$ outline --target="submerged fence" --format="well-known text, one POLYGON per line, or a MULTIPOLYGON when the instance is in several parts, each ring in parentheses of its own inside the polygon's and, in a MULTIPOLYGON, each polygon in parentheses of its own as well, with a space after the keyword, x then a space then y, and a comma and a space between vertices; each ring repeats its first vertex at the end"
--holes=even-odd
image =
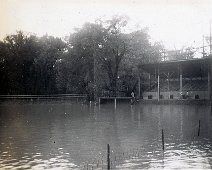
MULTIPOLYGON (((106 170, 112 169, 116 169, 116 167, 122 164, 126 160, 133 159, 137 159, 142 157, 142 155, 145 151, 148 152, 145 147, 146 146, 141 146, 137 148, 130 149, 126 151, 120 152, 121 151, 116 151, 111 148, 109 144, 108 143, 104 154, 92 161, 84 163, 83 167, 82 165, 81 168, 83 170, 95 170, 93 169, 99 170, 108 169, 106 170)), ((153 145, 154 143, 158 143, 159 138, 157 138, 149 145, 153 145)))
POLYGON ((6 100, 33 100, 31 101, 36 100, 66 100, 77 99, 75 100, 85 99, 86 97, 86 95, 82 94, 53 94, 51 95, 0 95, 0 99, 1 101, 6 100))
MULTIPOLYGON (((144 144, 139 147, 128 150, 124 152, 121 152, 113 150, 109 144, 107 144, 107 148, 105 149, 105 153, 100 156, 97 158, 95 160, 84 163, 80 168, 80 169, 85 170, 101 170, 106 169, 108 170, 117 168, 117 166, 121 165, 125 162, 124 161, 131 159, 138 159, 142 158, 143 154, 149 152, 144 144)), ((165 145, 166 141, 165 140, 166 136, 164 130, 165 129, 161 129, 161 136, 153 140, 152 142, 148 143, 148 145, 153 146, 155 143, 157 147, 157 148, 161 148, 161 152, 160 152, 164 157, 164 151, 166 150, 165 145)), ((199 122, 190 130, 195 131, 195 137, 197 137, 197 139, 200 135, 200 119, 199 122)))

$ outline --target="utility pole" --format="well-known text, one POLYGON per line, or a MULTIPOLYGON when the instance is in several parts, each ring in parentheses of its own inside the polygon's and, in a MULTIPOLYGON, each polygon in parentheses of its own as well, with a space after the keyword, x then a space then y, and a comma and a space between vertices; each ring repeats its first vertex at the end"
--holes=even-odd
POLYGON ((210 38, 209 36, 210 40, 209 38, 210 42, 210 56, 212 53, 212 39, 211 35, 212 37, 211 32, 211 19, 210 22, 210 38))

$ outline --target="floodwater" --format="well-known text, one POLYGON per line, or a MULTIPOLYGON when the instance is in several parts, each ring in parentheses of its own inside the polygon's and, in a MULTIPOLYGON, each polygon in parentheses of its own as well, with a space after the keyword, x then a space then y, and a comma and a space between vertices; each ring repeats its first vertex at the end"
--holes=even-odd
POLYGON ((129 103, 117 103, 117 108, 115 109, 113 103, 103 104, 100 106, 87 105, 82 103, 63 101, 45 101, 40 103, 36 102, 33 103, 29 102, 19 103, 5 102, 0 104, 0 169, 87 169, 105 169, 107 157, 107 144, 110 144, 111 152, 110 158, 112 169, 208 169, 212 169, 212 118, 211 107, 207 106, 179 105, 163 105, 139 104, 131 106, 129 103), (161 133, 162 128, 164 132, 165 151, 162 150, 161 133), (198 137, 199 123, 200 119, 200 130, 198 137))

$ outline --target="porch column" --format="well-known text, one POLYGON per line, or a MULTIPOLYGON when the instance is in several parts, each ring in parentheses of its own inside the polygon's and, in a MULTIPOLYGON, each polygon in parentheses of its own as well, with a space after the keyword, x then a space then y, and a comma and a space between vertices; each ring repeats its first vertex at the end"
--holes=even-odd
MULTIPOLYGON (((157 71, 155 67, 154 81, 154 86, 156 86, 157 80, 157 71)), ((155 89, 156 89, 156 88, 155 87, 155 89)))
POLYGON ((168 71, 168 93, 169 97, 168 97, 170 100, 170 85, 169 81, 170 73, 168 71))
POLYGON ((179 65, 180 73, 180 92, 182 95, 182 67, 183 66, 179 65))
POLYGON ((151 74, 149 72, 149 89, 151 89, 151 74))
POLYGON ((160 71, 158 67, 158 102, 160 99, 160 71))

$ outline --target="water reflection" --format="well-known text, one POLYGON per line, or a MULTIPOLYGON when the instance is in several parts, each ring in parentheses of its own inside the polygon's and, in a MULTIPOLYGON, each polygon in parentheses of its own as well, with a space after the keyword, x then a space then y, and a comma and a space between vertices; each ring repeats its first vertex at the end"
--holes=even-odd
POLYGON ((212 115, 212 106, 210 107, 211 111, 211 117, 212 115))
MULTIPOLYGON (((100 106, 88 105, 84 105, 80 103, 58 102, 47 102, 43 103, 4 103, 0 105, 0 169, 32 169, 82 169, 85 164, 90 163, 105 162, 106 158, 106 145, 109 143, 112 149, 112 158, 115 169, 161 169, 165 168, 170 169, 174 168, 185 169, 189 168, 204 169, 210 169, 212 165, 212 138, 211 134, 212 128, 212 124, 211 107, 202 106, 156 105, 131 105, 124 103, 117 103, 116 110, 113 104, 104 104, 100 106), (162 152, 161 139, 161 129, 164 128, 165 142, 165 153, 162 152), (201 122, 201 126, 200 137, 197 136, 199 119, 201 122)), ((98 168, 97 166, 92 168, 98 168)))

